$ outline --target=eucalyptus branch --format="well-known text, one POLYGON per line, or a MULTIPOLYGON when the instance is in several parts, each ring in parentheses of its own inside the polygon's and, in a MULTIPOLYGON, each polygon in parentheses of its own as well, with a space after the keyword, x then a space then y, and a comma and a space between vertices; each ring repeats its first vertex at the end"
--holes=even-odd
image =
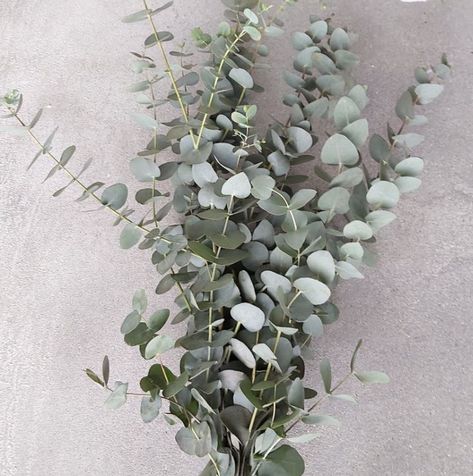
MULTIPOLYGON (((189 119, 186 108, 182 99, 180 91, 177 85, 177 82, 166 52, 163 45, 158 33, 156 26, 152 17, 150 13, 151 11, 148 6, 147 0, 143 0, 144 7, 147 12, 147 17, 150 24, 152 28, 156 43, 160 51, 162 57, 165 63, 166 68, 166 72, 170 80, 173 89, 179 104, 183 118, 186 124, 189 124, 189 119)), ((195 141, 194 134, 192 128, 189 128, 189 133, 195 145, 195 141)))
MULTIPOLYGON (((133 222, 125 205, 129 189, 122 183, 106 188, 101 197, 95 193, 103 184, 87 187, 66 165, 75 149, 66 149, 60 159, 51 153, 49 139, 43 144, 31 130, 40 113, 28 127, 17 115, 23 98, 14 90, 1 99, 21 127, 55 164, 49 175, 60 169, 89 196, 108 208, 124 223, 119 244, 126 249, 136 246, 150 250, 152 264, 162 276, 155 289, 159 296, 177 287, 176 305, 180 308, 172 318, 172 324, 185 323, 185 331, 176 339, 166 334, 165 327, 172 315, 171 309, 151 309, 144 289, 137 290, 121 327, 126 345, 134 346, 151 365, 140 381, 141 392, 128 392, 128 383, 117 382, 113 390, 109 386, 109 361, 105 357, 101 376, 86 368, 88 377, 111 392, 106 405, 116 409, 125 404, 128 396, 141 396, 141 416, 147 424, 159 416, 162 398, 169 402, 169 414, 182 423, 175 440, 185 453, 209 459, 202 475, 241 476, 275 473, 303 476, 305 465, 299 453, 282 438, 299 423, 321 424, 324 416, 309 414, 333 394, 353 375, 363 383, 387 383, 390 379, 382 372, 353 370, 360 342, 353 353, 349 373, 333 386, 330 361, 322 359, 320 372, 325 394, 310 405, 306 402, 319 394, 303 385, 303 348, 340 316, 332 297, 339 280, 362 278, 361 267, 369 261, 369 247, 373 237, 396 217, 392 211, 402 195, 419 187, 423 161, 410 152, 424 137, 406 131, 408 125, 426 122, 414 112, 415 106, 431 103, 444 89, 438 80, 447 78, 450 67, 445 57, 434 67, 416 69, 416 81, 402 96, 395 109, 402 125, 396 132, 389 126, 387 140, 375 134, 369 140, 370 156, 381 165, 378 180, 370 179, 360 151, 370 135, 362 112, 368 101, 365 89, 346 80, 358 59, 351 50, 351 37, 345 29, 333 27, 330 22, 312 17, 308 28, 293 35, 295 73, 287 72, 284 78, 293 91, 283 102, 292 108, 288 121, 272 124, 263 140, 257 133, 256 104, 244 104, 247 92, 258 90, 250 73, 257 60, 252 48, 264 33, 279 34, 283 28, 277 16, 295 1, 285 0, 267 20, 268 6, 257 0, 224 0, 227 16, 235 25, 223 22, 214 36, 197 29, 192 32, 197 45, 212 52, 201 73, 184 74, 183 51, 171 51, 169 55, 180 56, 181 78, 171 64, 160 34, 152 18, 173 3, 169 2, 152 11, 144 0, 144 9, 125 17, 124 22, 148 21, 153 32, 144 45, 157 44, 172 88, 164 101, 178 107, 182 116, 167 122, 167 134, 158 134, 158 102, 153 85, 163 74, 136 84, 130 89, 137 92, 150 89, 151 98, 138 99, 152 107, 152 117, 141 114, 139 123, 154 132, 150 143, 129 163, 137 180, 148 184, 134 197, 141 206, 153 201, 141 223, 133 222), (326 190, 298 187, 307 177, 293 174, 291 166, 317 159, 316 171, 326 183, 326 190), (308 154, 318 139, 312 123, 313 118, 328 119, 334 130, 323 144, 320 157, 308 154), (171 180, 175 189, 171 202, 156 211, 157 180, 171 180), (177 375, 163 364, 160 356, 176 348, 182 351, 177 375), (171 208, 182 217, 180 222, 157 228, 171 208), (158 152, 170 148, 178 160, 158 161, 158 152), (189 106, 200 100, 200 111, 191 117, 189 106), (198 89, 194 97, 190 88, 201 81, 206 90, 198 89), (333 172, 320 170, 321 163, 333 172)), ((149 57, 137 54, 136 72, 156 66, 149 57)))
MULTIPOLYGON (((216 93, 216 89, 224 66, 228 57, 233 51, 233 50, 238 43, 246 34, 244 30, 238 34, 230 45, 226 49, 222 57, 218 66, 211 92, 207 105, 207 109, 211 107, 216 93)), ((198 149, 201 141, 203 132, 208 118, 209 118, 210 114, 206 112, 202 119, 197 138, 197 140, 194 144, 194 148, 198 149)))
MULTIPOLYGON (((70 177, 72 183, 76 183, 88 196, 90 196, 103 206, 103 202, 102 201, 95 192, 90 191, 88 187, 66 166, 62 164, 60 160, 52 154, 50 150, 42 143, 27 125, 19 116, 17 113, 10 110, 10 111, 21 126, 24 127, 30 137, 35 144, 39 146, 40 150, 56 163, 57 167, 70 177)), ((119 218, 119 219, 135 226, 145 232, 150 232, 150 230, 140 224, 135 222, 127 216, 119 212, 120 211, 108 206, 105 207, 119 218)), ((164 241, 167 241, 163 238, 164 241)))

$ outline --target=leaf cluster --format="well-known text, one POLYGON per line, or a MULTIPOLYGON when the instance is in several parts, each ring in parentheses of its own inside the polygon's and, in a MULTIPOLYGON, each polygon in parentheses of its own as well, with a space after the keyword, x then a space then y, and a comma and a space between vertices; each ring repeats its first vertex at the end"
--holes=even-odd
MULTIPOLYGON (((174 34, 158 29, 159 14, 173 2, 152 10, 145 0, 143 9, 124 18, 127 23, 147 21, 151 29, 140 53, 134 53, 133 69, 139 78, 128 88, 145 112, 134 116, 138 125, 150 131, 149 143, 130 160, 130 171, 143 187, 136 193, 134 209, 128 206, 128 188, 125 184, 83 183, 80 177, 90 162, 76 175, 68 168, 76 147, 67 147, 58 158, 51 150, 55 131, 42 143, 32 131, 41 116, 41 110, 29 124, 19 118, 22 96, 14 90, 3 98, 9 117, 17 120, 10 132, 30 135, 40 148, 33 161, 46 154, 55 163, 46 179, 61 169, 72 181, 53 195, 57 196, 74 183, 83 190, 79 200, 93 199, 116 215, 116 224, 121 224, 120 247, 147 249, 158 275, 156 295, 175 291, 178 311, 150 308, 144 290, 137 291, 121 328, 126 344, 134 346, 151 365, 140 381, 142 420, 149 423, 162 413, 170 424, 180 423, 175 441, 186 454, 210 459, 201 476, 273 475, 296 476, 304 473, 304 461, 292 445, 312 441, 314 433, 293 437, 290 432, 296 423, 312 426, 339 424, 335 418, 318 412, 326 398, 355 402, 354 396, 338 392, 348 378, 355 377, 363 383, 387 383, 384 372, 358 371, 355 362, 361 342, 355 348, 347 374, 334 384, 329 360, 320 361, 320 389, 307 388, 304 379, 309 344, 323 335, 324 327, 337 320, 339 311, 331 296, 340 280, 363 278, 362 268, 375 262, 370 246, 381 229, 396 218, 393 210, 402 195, 418 189, 424 161, 411 152, 424 138, 409 129, 426 123, 418 108, 433 101, 443 90, 439 80, 447 78, 450 68, 445 57, 438 66, 415 70, 416 82, 403 93, 396 106, 397 126, 388 124, 386 135, 370 134, 364 111, 368 103, 367 89, 355 81, 351 73, 360 60, 352 50, 353 34, 323 19, 311 16, 308 28, 291 36, 295 51, 293 69, 282 74, 289 90, 281 102, 288 108, 288 118, 271 124, 263 135, 259 135, 256 95, 264 89, 254 80, 254 69, 267 67, 268 48, 262 40, 282 34, 284 25, 277 15, 294 2, 286 0, 277 11, 255 0, 225 0, 225 18, 214 35, 195 28, 191 34, 196 47, 207 56, 204 65, 195 65, 186 43, 168 53, 165 47, 174 34), (299 164, 310 164, 322 184, 316 190, 308 182, 311 177, 293 171, 299 164), (173 370, 162 363, 167 353, 176 348, 183 350, 179 369, 173 370), (165 333, 167 323, 186 330, 176 340, 165 333), (161 108, 173 105, 174 117, 162 119, 161 108), (160 191, 165 180, 173 184, 172 194, 160 191), (178 223, 169 223, 171 209, 182 217, 178 223), (322 142, 320 155, 313 152, 315 143, 322 142), (161 62, 153 59, 154 52, 161 53, 161 62), (144 209, 141 220, 133 218, 144 209)), ((105 358, 101 376, 87 368, 86 375, 110 392, 105 405, 120 408, 131 394, 123 381, 109 387, 109 362, 105 358)))

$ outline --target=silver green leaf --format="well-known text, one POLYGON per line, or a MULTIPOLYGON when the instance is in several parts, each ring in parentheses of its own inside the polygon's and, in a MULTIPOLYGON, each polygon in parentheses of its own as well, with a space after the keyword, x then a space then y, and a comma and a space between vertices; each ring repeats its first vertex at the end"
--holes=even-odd
POLYGON ((255 305, 248 303, 241 303, 232 307, 230 313, 233 319, 238 322, 242 324, 246 329, 252 332, 257 332, 262 329, 265 322, 265 315, 263 311, 255 305))
POLYGON ((312 304, 317 305, 323 304, 329 300, 331 293, 330 289, 322 282, 312 278, 300 278, 294 281, 294 287, 300 291, 312 304))
POLYGON ((333 134, 325 143, 321 152, 321 158, 322 162, 332 165, 348 165, 346 166, 354 165, 358 162, 359 156, 356 147, 348 138, 341 134, 333 134))
POLYGON ((396 206, 399 200, 400 196, 399 190, 396 185, 390 182, 381 180, 373 184, 368 191, 366 198, 367 202, 377 208, 392 208, 396 206))

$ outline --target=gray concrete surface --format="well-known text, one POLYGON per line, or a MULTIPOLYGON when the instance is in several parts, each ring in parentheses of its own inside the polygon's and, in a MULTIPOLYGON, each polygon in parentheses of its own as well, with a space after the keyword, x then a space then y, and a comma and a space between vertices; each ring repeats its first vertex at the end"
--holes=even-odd
MULTIPOLYGON (((307 475, 473 475, 472 264, 473 161, 472 151, 473 3, 469 0, 433 0, 427 3, 402 3, 397 0, 332 0, 329 11, 361 35, 356 50, 364 60, 358 74, 361 81, 369 85, 372 100, 367 112, 380 131, 391 114, 395 99, 410 80, 414 65, 436 60, 445 49, 456 69, 445 95, 427 112, 432 122, 426 130, 427 139, 419 151, 427 160, 423 188, 398 206, 400 219, 385 232, 376 248, 381 257, 377 268, 367 271, 365 281, 344 283, 336 293, 343 317, 327 333, 316 352, 331 358, 340 375, 358 338, 363 337, 366 343, 360 361, 367 368, 383 369, 391 375, 392 385, 364 388, 352 385, 361 402, 357 406, 337 405, 326 409, 343 421, 341 430, 323 430, 319 439, 301 450, 307 459, 307 475)), ((85 213, 91 206, 75 204, 71 192, 55 200, 50 194, 65 181, 59 175, 43 186, 41 182, 50 165, 42 161, 29 174, 24 169, 34 152, 30 142, 0 136, 0 290, 0 472, 1 476, 158 475, 194 476, 202 462, 182 455, 175 446, 173 432, 162 420, 146 426, 140 420, 136 400, 115 413, 102 408, 103 393, 86 379, 80 369, 99 366, 103 354, 110 354, 113 377, 135 382, 147 367, 135 351, 122 344, 119 328, 134 289, 144 287, 152 293, 157 278, 144 252, 119 250, 117 230, 110 227, 111 219, 106 212, 85 213)), ((127 163, 146 138, 129 117, 136 108, 124 87, 133 81, 128 51, 135 50, 147 31, 146 24, 128 26, 119 22, 119 18, 140 6, 138 1, 4 0, 0 4, 0 89, 18 87, 25 95, 25 109, 31 117, 40 106, 52 104, 38 130, 44 135, 56 124, 60 126, 57 145, 77 144, 81 158, 95 157, 95 166, 86 177, 130 181, 127 163)), ((218 0, 180 0, 161 17, 161 29, 172 29, 181 40, 194 25, 216 28, 220 6, 218 0)), ((263 112, 281 114, 277 100, 286 87, 279 78, 280 56, 288 65, 290 49, 285 39, 273 40, 272 69, 259 76, 270 88, 258 101, 263 112)), ((288 30, 305 27, 307 14, 317 11, 317 0, 301 0, 288 16, 288 30)), ((316 369, 308 369, 314 381, 317 377, 316 369)))

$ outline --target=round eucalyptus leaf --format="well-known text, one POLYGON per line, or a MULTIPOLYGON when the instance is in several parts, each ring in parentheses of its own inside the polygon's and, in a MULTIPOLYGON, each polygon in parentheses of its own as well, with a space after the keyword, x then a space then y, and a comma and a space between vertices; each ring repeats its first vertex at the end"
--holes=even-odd
POLYGON ((348 35, 346 31, 341 28, 337 28, 332 32, 329 43, 333 51, 340 50, 340 49, 347 50, 350 48, 350 40, 348 35))
POLYGON ((326 74, 319 76, 316 80, 316 84, 319 89, 323 93, 329 94, 333 96, 343 96, 346 84, 344 79, 342 75, 336 74, 326 74))
POLYGON ((148 327, 154 331, 157 332, 164 326, 168 319, 169 319, 170 313, 169 309, 163 309, 155 312, 149 317, 148 322, 148 327))
POLYGON ((280 287, 284 293, 288 293, 292 290, 292 285, 289 279, 273 271, 269 270, 264 270, 261 274, 260 278, 263 283, 274 296, 277 292, 280 287))
POLYGON ((256 41, 260 41, 261 39, 261 35, 260 31, 256 28, 252 26, 247 25, 243 27, 243 30, 250 36, 252 40, 256 41))
POLYGON ((150 116, 146 114, 138 113, 134 113, 133 117, 139 125, 145 128, 149 129, 156 130, 159 126, 156 120, 150 116))
POLYGON ((254 82, 252 77, 248 71, 242 68, 234 68, 230 70, 230 71, 228 76, 236 82, 242 87, 246 89, 250 89, 254 87, 254 82))
POLYGON ((323 97, 311 102, 304 107, 304 114, 309 118, 313 116, 320 118, 324 116, 327 111, 329 106, 329 100, 325 97, 323 97))
POLYGON ((383 227, 387 225, 396 219, 396 215, 390 211, 382 210, 375 210, 366 215, 365 219, 372 229, 375 234, 378 231, 383 227))
POLYGON ((367 139, 369 134, 368 121, 365 119, 358 119, 342 129, 342 133, 352 142, 359 148, 363 146, 367 139))
POLYGON ((370 226, 366 223, 359 220, 355 220, 345 225, 343 229, 343 235, 347 238, 353 240, 366 240, 370 239, 373 235, 373 231, 370 226))
POLYGON ((175 439, 180 449, 185 453, 193 456, 204 457, 212 450, 212 434, 209 425, 205 421, 200 423, 192 423, 192 429, 183 426, 176 434, 175 439))
POLYGON ((321 320, 317 315, 313 314, 308 317, 303 323, 303 331, 304 333, 313 337, 319 337, 323 335, 323 324, 321 320))
POLYGON ((360 60, 358 56, 350 51, 344 50, 336 50, 335 53, 335 62, 338 69, 345 70, 350 70, 359 64, 360 60))
POLYGON ((144 289, 138 289, 134 294, 132 300, 132 305, 134 310, 141 314, 142 314, 146 311, 148 303, 146 293, 144 289))
POLYGON ((345 260, 350 259, 358 261, 362 260, 364 254, 364 250, 362 246, 359 242, 353 242, 351 243, 347 243, 343 244, 340 248, 341 257, 345 260))
POLYGON ((198 201, 202 207, 214 207, 218 209, 222 210, 226 207, 228 199, 226 197, 222 197, 216 194, 213 184, 208 184, 201 188, 201 189, 198 193, 198 201))
POLYGON ((172 349, 175 345, 175 341, 171 337, 163 335, 158 335, 151 340, 146 346, 145 351, 145 358, 150 359, 160 355, 172 349))
POLYGON ((216 124, 222 129, 226 131, 232 130, 233 128, 233 124, 231 120, 223 114, 219 114, 216 119, 216 124))
POLYGON ((265 315, 263 311, 259 308, 252 304, 248 303, 241 303, 232 307, 230 313, 233 319, 238 322, 242 324, 245 328, 251 332, 256 332, 262 329, 264 325, 265 321, 265 315))
POLYGON ((118 409, 126 403, 127 397, 128 383, 123 383, 118 381, 115 385, 115 388, 106 400, 104 405, 108 408, 113 409, 118 409))
POLYGON ((240 287, 245 298, 253 303, 256 299, 256 292, 253 283, 249 274, 246 270, 241 270, 238 275, 238 279, 240 287))
POLYGON ((408 193, 412 192, 416 190, 420 187, 421 183, 420 179, 416 177, 402 176, 395 179, 394 183, 398 188, 401 193, 408 193))
POLYGON ((263 343, 259 343, 255 345, 254 345, 252 349, 255 355, 262 359, 264 361, 268 363, 270 362, 274 362, 277 360, 276 356, 272 350, 271 350, 267 344, 263 343))
POLYGON ((269 256, 269 252, 267 248, 263 243, 255 241, 250 241, 252 242, 246 243, 242 246, 242 250, 246 253, 246 257, 244 257, 242 261, 242 265, 246 268, 251 271, 255 271, 264 263, 268 260, 269 256))
POLYGON ((129 333, 135 329, 139 324, 141 321, 141 315, 136 311, 132 311, 125 319, 122 324, 120 329, 121 333, 125 335, 129 333))
POLYGON ((278 37, 284 34, 284 30, 274 25, 269 25, 271 26, 266 27, 264 31, 267 36, 271 38, 278 37))
POLYGON ((272 190, 273 190, 276 184, 275 180, 271 176, 267 175, 258 175, 251 180, 252 190, 251 188, 251 193, 254 197, 260 200, 266 200, 270 198, 272 194, 272 190))
POLYGON ((305 471, 305 466, 304 461, 297 451, 293 448, 287 445, 283 445, 270 453, 262 462, 258 471, 258 476, 302 476, 305 471))
POLYGON ((263 219, 256 227, 253 232, 253 241, 259 241, 264 244, 268 247, 272 247, 274 244, 274 239, 275 231, 273 226, 269 220, 263 219))
MULTIPOLYGON (((313 54, 321 50, 316 46, 311 46, 304 49, 297 54, 295 59, 293 63, 296 70, 303 73, 308 73, 312 69, 313 65, 313 54)), ((290 105, 293 104, 298 104, 298 97, 294 95, 286 95, 283 100, 284 104, 290 105)))
POLYGON ((342 129, 353 122, 359 119, 361 114, 360 110, 356 104, 351 98, 345 96, 340 98, 336 105, 333 113, 334 121, 338 129, 342 129))
POLYGON ((142 236, 142 232, 136 225, 131 223, 127 223, 123 228, 120 235, 120 247, 123 249, 129 249, 136 245, 140 240, 142 236))
POLYGON ((214 143, 213 145, 212 152, 218 162, 227 168, 235 170, 239 162, 238 157, 233 150, 234 150, 234 146, 232 144, 224 142, 214 143))
POLYGON ((291 407, 295 407, 300 409, 304 409, 304 387, 303 383, 299 377, 298 377, 292 381, 289 387, 288 392, 288 402, 291 407))
POLYGON ((221 193, 224 195, 234 196, 238 198, 245 198, 249 196, 251 192, 251 185, 249 181, 248 177, 244 172, 240 172, 226 180, 222 187, 221 193))
POLYGON ((423 142, 425 138, 423 135, 415 133, 407 133, 403 134, 400 134, 393 137, 394 143, 397 146, 403 147, 408 149, 412 149, 423 142))
POLYGON ((354 278, 359 279, 363 279, 364 276, 362 275, 354 265, 348 262, 344 261, 339 261, 336 266, 337 274, 343 279, 352 279, 354 278))
POLYGON ((404 159, 398 163, 395 167, 395 172, 402 176, 416 177, 421 174, 424 166, 424 160, 418 157, 409 157, 404 159))
POLYGON ((375 133, 371 138, 369 144, 369 149, 371 157, 377 162, 381 163, 389 158, 390 154, 390 146, 383 137, 375 133))
POLYGON ((369 101, 366 91, 366 87, 360 85, 356 85, 349 91, 348 95, 357 105, 361 111, 366 107, 369 101))
POLYGON ((289 209, 293 210, 297 210, 303 207, 313 199, 316 195, 316 190, 312 189, 300 189, 292 197, 289 205, 289 209))
POLYGON ((250 9, 249 8, 245 8, 244 12, 243 12, 246 17, 250 22, 254 24, 258 24, 259 22, 258 16, 250 9))
POLYGON ((341 187, 335 187, 330 189, 321 196, 318 201, 318 209, 324 210, 331 211, 338 214, 342 214, 348 212, 350 208, 349 203, 350 197, 350 193, 345 188, 341 187))
POLYGON ((144 396, 141 401, 141 405, 140 410, 141 416, 144 423, 149 423, 153 421, 159 414, 160 409, 162 405, 162 401, 160 396, 156 394, 156 398, 152 398, 148 396, 144 396))
POLYGON ((358 162, 359 156, 355 145, 345 136, 337 133, 330 137, 325 143, 321 152, 321 158, 322 162, 332 165, 348 165, 346 166, 354 165, 358 162))
POLYGON ((260 44, 257 48, 257 51, 259 55, 263 57, 267 57, 269 54, 269 49, 267 45, 260 44))
POLYGON ((233 338, 229 341, 232 348, 232 351, 239 360, 247 367, 251 369, 255 368, 256 362, 254 356, 249 348, 244 343, 237 339, 233 338))
POLYGON ((444 86, 439 84, 434 84, 426 83, 424 84, 420 84, 415 88, 415 92, 419 100, 420 104, 427 104, 431 102, 435 99, 443 92, 444 86))
POLYGON ((293 145, 297 153, 303 153, 310 149, 313 144, 313 140, 311 135, 305 130, 299 127, 289 127, 287 131, 289 139, 293 145))
POLYGON ((303 50, 306 48, 313 46, 313 41, 310 37, 310 36, 305 33, 301 32, 295 32, 292 37, 292 43, 295 49, 299 50, 303 50))
POLYGON ((317 275, 323 282, 327 283, 331 283, 335 277, 335 264, 332 256, 329 251, 323 250, 318 250, 308 256, 307 261, 307 265, 311 271, 317 275))
POLYGON ((415 113, 414 108, 414 102, 410 90, 406 90, 401 96, 397 102, 395 109, 397 116, 402 120, 408 120, 414 117, 415 113))
POLYGON ((317 305, 323 304, 329 300, 331 293, 330 289, 323 283, 315 279, 309 278, 298 278, 294 283, 294 287, 300 291, 312 304, 317 305))
POLYGON ((128 194, 128 190, 125 184, 118 183, 108 187, 104 190, 102 194, 101 199, 102 204, 116 210, 122 207, 126 202, 128 194))
POLYGON ((289 160, 278 150, 268 155, 267 160, 271 165, 276 176, 280 176, 285 175, 289 172, 290 166, 289 160))
POLYGON ((194 181, 198 186, 202 188, 208 183, 213 183, 217 182, 218 178, 216 173, 211 164, 207 162, 205 162, 198 164, 192 164, 192 176, 194 181))
POLYGON ((312 63, 315 68, 322 74, 330 74, 336 72, 337 68, 333 60, 323 53, 319 52, 315 52, 312 56, 312 63))
POLYGON ((131 160, 130 163, 130 167, 132 172, 139 182, 151 182, 155 179, 159 177, 161 173, 158 165, 153 162, 153 160, 142 157, 138 157, 131 160))
MULTIPOLYGON (((247 394, 252 396, 256 395, 248 388, 250 385, 247 380, 244 380, 237 388, 233 395, 233 404, 236 405, 241 406, 247 409, 248 411, 253 412, 255 409, 255 407, 251 401, 246 395, 247 394), (242 385, 246 392, 246 394, 242 389, 242 385)), ((261 403, 257 406, 261 407, 261 403)))
POLYGON ((330 183, 330 187, 335 187, 339 186, 347 188, 351 188, 357 185, 363 181, 364 175, 362 170, 358 167, 355 167, 347 169, 338 175, 334 177, 330 183))
POLYGON ((219 379, 224 390, 229 390, 234 393, 242 381, 244 381, 247 377, 243 372, 235 370, 229 369, 225 369, 227 370, 220 371, 218 375, 219 379))
POLYGON ((400 192, 396 185, 390 182, 381 180, 373 184, 368 191, 366 198, 367 202, 375 207, 380 208, 392 208, 397 205, 400 197, 400 192))
POLYGON ((323 39, 327 34, 328 30, 328 26, 327 22, 322 20, 318 20, 310 25, 309 30, 310 33, 315 39, 319 41, 323 39))

